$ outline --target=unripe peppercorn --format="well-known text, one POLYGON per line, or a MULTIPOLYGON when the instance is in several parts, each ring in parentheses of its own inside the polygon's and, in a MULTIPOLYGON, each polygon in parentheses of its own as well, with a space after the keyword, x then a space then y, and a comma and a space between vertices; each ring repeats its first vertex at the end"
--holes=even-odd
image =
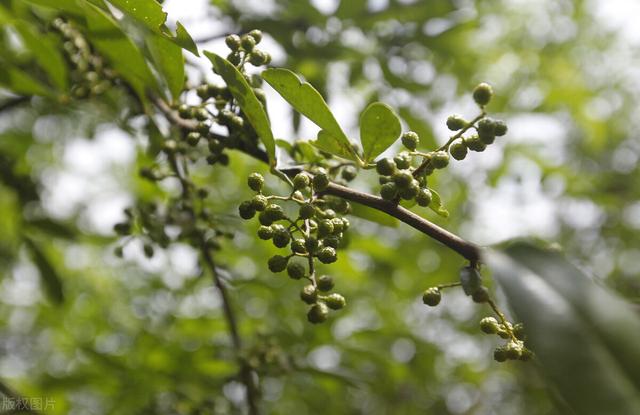
POLYGON ((457 160, 463 160, 466 156, 468 152, 468 150, 466 146, 462 141, 458 140, 456 140, 450 145, 449 150, 450 153, 453 158, 457 160))
POLYGON ((484 303, 488 301, 489 299, 489 293, 486 287, 479 287, 472 295, 472 300, 477 303, 484 303))
POLYGON ((242 58, 240 54, 236 51, 227 55, 227 60, 234 65, 238 65, 241 62, 242 58))
POLYGON ((317 251, 320 245, 320 243, 317 238, 313 237, 315 236, 311 236, 306 239, 305 243, 305 247, 306 247, 308 252, 313 254, 317 251))
POLYGON ((408 171, 407 170, 403 170, 395 173, 392 177, 394 182, 399 189, 405 189, 409 187, 412 183, 413 179, 413 175, 408 171))
POLYGON ((478 135, 481 141, 486 144, 492 144, 495 140, 495 135, 494 131, 495 127, 493 119, 486 118, 479 121, 477 127, 478 135))
POLYGON ((391 182, 387 183, 386 183, 381 187, 380 192, 381 197, 386 200, 391 200, 395 199, 398 195, 398 189, 395 183, 391 182))
POLYGON ((300 279, 305 276, 306 271, 305 266, 300 263, 291 261, 288 265, 287 268, 287 273, 290 278, 295 279, 300 279))
POLYGON ((344 229, 344 223, 342 219, 337 217, 330 220, 333 225, 333 233, 336 234, 341 233, 344 229))
POLYGON ((303 287, 300 293, 300 296, 301 300, 308 304, 312 304, 316 303, 318 295, 318 294, 316 289, 317 288, 310 284, 303 287))
POLYGON ((321 238, 327 235, 328 235, 332 234, 334 230, 334 226, 331 220, 327 219, 324 219, 318 222, 318 236, 321 238))
POLYGON ((338 236, 334 235, 330 235, 322 239, 322 242, 323 246, 330 247, 336 249, 337 249, 340 242, 340 238, 338 236))
POLYGON ((193 118, 193 115, 192 108, 184 104, 183 104, 178 107, 178 113, 181 118, 185 119, 189 119, 193 118))
POLYGON ((386 158, 381 158, 383 159, 378 160, 376 164, 376 170, 379 175, 385 176, 389 176, 395 173, 396 169, 396 165, 394 161, 390 159, 386 158))
POLYGON ((299 173, 294 177, 293 182, 294 189, 299 190, 305 189, 306 188, 310 185, 311 181, 310 177, 305 173, 299 173))
POLYGON ((204 108, 198 108, 194 111, 194 115, 197 121, 204 121, 209 119, 210 115, 206 109, 204 108))
POLYGON ((412 131, 408 131, 403 134, 401 138, 402 144, 408 149, 412 151, 416 149, 419 143, 419 135, 412 131))
POLYGON ((335 262, 337 259, 337 255, 335 249, 331 247, 324 247, 318 252, 317 256, 320 261, 325 264, 329 264, 335 262))
POLYGON ((522 323, 518 323, 513 326, 513 333, 515 337, 519 340, 525 340, 526 336, 524 330, 524 326, 522 323))
POLYGON ((195 147, 199 142, 201 138, 201 135, 197 132, 193 131, 189 133, 188 133, 186 137, 186 140, 188 144, 195 147))
POLYGON ((507 358, 511 360, 516 360, 520 358, 521 354, 521 347, 516 343, 512 341, 511 341, 505 346, 505 350, 507 358))
POLYGON ((357 169, 352 166, 347 166, 342 169, 341 173, 341 177, 348 182, 354 180, 357 174, 357 169))
POLYGON ((258 194, 251 199, 251 204, 253 208, 257 211, 264 211, 268 204, 268 198, 260 194, 258 194))
POLYGON ((248 220, 254 217, 256 213, 256 211, 253 207, 251 201, 243 201, 239 206, 238 208, 239 214, 242 219, 248 220))
POLYGON ((433 155, 431 159, 431 164, 437 169, 441 169, 446 168, 449 163, 449 155, 447 152, 443 151, 436 151, 433 155))
POLYGON ((267 55, 262 51, 256 49, 252 51, 249 57, 249 61, 252 65, 256 66, 260 66, 265 64, 267 61, 267 55))
POLYGON ((329 313, 329 309, 325 304, 320 302, 313 305, 309 310, 307 314, 307 318, 310 323, 314 324, 318 324, 324 322, 327 318, 329 313))
POLYGON ((334 282, 332 277, 325 275, 323 275, 317 279, 317 286, 320 291, 326 292, 331 290, 334 286, 334 282))
POLYGON ((264 184, 264 178, 261 174, 257 173, 251 173, 248 178, 248 179, 247 183, 250 189, 257 192, 261 191, 264 184))
POLYGON ((303 254, 307 253, 307 249, 305 243, 305 239, 301 238, 298 238, 293 240, 291 244, 291 248, 292 252, 296 253, 303 254))
POLYGON ((288 262, 288 258, 280 255, 275 255, 268 260, 268 267, 271 272, 278 273, 284 271, 287 266, 288 262))
POLYGON ((250 52, 252 51, 256 44, 256 40, 251 36, 247 35, 243 35, 241 38, 241 46, 245 51, 250 52))
POLYGON ((503 347, 499 347, 494 350, 494 359, 498 362, 503 362, 507 360, 507 353, 505 348, 503 347))
POLYGON ((235 51, 240 48, 241 44, 241 40, 239 36, 235 34, 231 34, 233 35, 228 35, 225 39, 226 46, 233 51, 235 51))
POLYGON ((273 236, 273 231, 271 227, 267 226, 262 226, 258 229, 257 233, 258 237, 263 240, 268 240, 272 238, 273 236))
POLYGON ((324 301, 328 307, 334 310, 338 310, 343 308, 346 304, 346 300, 345 299, 342 295, 335 293, 328 295, 324 300, 324 301))
POLYGON ((414 179, 415 180, 412 180, 409 186, 404 189, 401 189, 399 192, 400 197, 405 200, 411 200, 415 198, 418 194, 420 190, 420 187, 418 181, 414 179))
POLYGON ((507 133, 508 129, 508 128, 505 122, 501 120, 495 120, 494 123, 494 132, 496 136, 503 136, 507 133))
POLYGON ((431 203, 432 199, 432 194, 430 190, 426 188, 421 188, 418 193, 415 197, 416 202, 419 206, 426 207, 431 203))
POLYGON ((279 247, 277 248, 282 248, 288 245, 291 239, 290 233, 286 231, 283 233, 276 233, 275 231, 272 239, 274 246, 279 247))
POLYGON ((306 203, 302 205, 301 205, 299 209, 299 216, 303 219, 308 219, 312 218, 315 214, 315 207, 310 203, 306 203))
POLYGON ((259 223, 264 226, 269 226, 274 222, 268 214, 267 215, 265 211, 261 212, 260 213, 258 216, 259 223))
POLYGON ((493 95, 493 89, 489 84, 485 83, 481 83, 475 87, 472 94, 474 100, 478 105, 483 106, 487 105, 490 101, 493 95))
POLYGON ((265 209, 265 214, 270 218, 272 222, 275 222, 282 219, 284 217, 284 213, 282 207, 276 204, 269 204, 265 209))
POLYGON ((262 33, 260 30, 256 29, 252 30, 247 34, 250 36, 254 39, 256 44, 260 43, 260 42, 262 39, 262 33))
POLYGON ((492 317, 484 317, 480 322, 480 330, 487 334, 494 334, 498 332, 499 327, 498 323, 496 319, 492 317))
POLYGON ((394 162, 395 162, 398 169, 409 169, 411 165, 411 161, 412 159, 411 155, 405 152, 403 152, 394 157, 394 162))
POLYGON ((441 293, 439 288, 435 287, 431 287, 426 290, 423 294, 423 302, 425 305, 432 306, 436 306, 440 303, 441 299, 441 293))
POLYGON ((458 115, 452 115, 447 118, 446 124, 449 130, 453 131, 457 131, 462 129, 467 126, 467 122, 462 116, 458 115))
POLYGON ((319 173, 314 176, 312 181, 314 189, 316 192, 320 192, 324 190, 328 187, 329 183, 329 179, 326 173, 319 173))
POLYGON ((480 152, 484 151, 485 150, 487 145, 480 139, 478 135, 473 135, 464 139, 465 143, 468 148, 469 149, 473 151, 480 152))

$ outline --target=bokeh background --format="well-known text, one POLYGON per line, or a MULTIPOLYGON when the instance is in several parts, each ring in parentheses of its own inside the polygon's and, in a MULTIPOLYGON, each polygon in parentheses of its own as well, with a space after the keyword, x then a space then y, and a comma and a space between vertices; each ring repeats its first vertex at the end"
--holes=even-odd
MULTIPOLYGON (((488 111, 508 121, 509 133, 496 144, 436 175, 434 182, 452 216, 446 219, 422 212, 429 219, 481 245, 492 245, 517 237, 535 237, 555 244, 597 281, 638 304, 640 300, 640 183, 638 179, 640 100, 640 3, 620 1, 322 0, 188 0, 165 0, 170 22, 181 21, 203 49, 224 53, 224 35, 259 28, 266 34, 261 48, 272 54, 273 64, 298 72, 323 93, 347 132, 356 137, 358 114, 370 101, 381 100, 395 108, 408 127, 420 133, 422 149, 431 149, 447 140, 446 117, 454 112, 472 118, 476 110, 469 91, 482 80, 493 85, 496 95, 488 111)), ((127 242, 123 259, 115 258, 113 225, 124 218, 123 209, 138 200, 161 200, 177 190, 174 182, 155 187, 137 178, 137 170, 150 162, 145 152, 148 141, 140 119, 126 115, 127 96, 115 92, 109 97, 56 107, 39 98, 0 114, 0 377, 26 396, 53 397, 57 414, 243 413, 243 386, 234 379, 233 351, 221 313, 221 302, 209 279, 201 275, 196 253, 187 245, 175 244, 146 259, 139 239, 127 242), (48 297, 38 268, 22 242, 23 233, 38 238, 61 281, 64 299, 59 305, 48 297)), ((255 356, 262 355, 261 381, 267 413, 408 414, 564 414, 555 394, 531 364, 498 364, 490 358, 497 339, 482 336, 476 323, 491 311, 470 302, 461 291, 447 292, 441 307, 427 309, 419 299, 424 288, 456 280, 461 258, 405 226, 390 227, 354 218, 348 246, 337 263, 322 269, 334 277, 349 306, 320 327, 306 324, 305 305, 298 300, 299 283, 269 273, 265 261, 277 250, 253 237, 257 224, 240 222, 235 207, 250 194, 243 184, 248 173, 266 169, 248 157, 234 152, 230 169, 218 167, 195 170, 201 181, 212 185, 211 209, 234 236, 224 244, 217 258, 228 268, 228 280, 245 342, 255 356)), ((275 136, 288 140, 314 137, 318 127, 296 117, 276 93, 265 86, 275 136)), ((190 81, 216 80, 207 61, 186 56, 190 81)), ((3 60, 16 49, 14 32, 1 27, 3 60)), ((363 173, 354 186, 371 190, 377 178, 363 173)))

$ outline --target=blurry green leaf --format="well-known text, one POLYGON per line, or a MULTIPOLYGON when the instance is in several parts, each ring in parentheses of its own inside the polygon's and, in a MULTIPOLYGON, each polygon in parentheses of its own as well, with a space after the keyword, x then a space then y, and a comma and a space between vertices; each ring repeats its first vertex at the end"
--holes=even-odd
POLYGON ((640 414, 640 320, 626 302, 591 280, 558 253, 544 250, 521 242, 508 247, 504 252, 490 251, 485 259, 503 290, 517 318, 524 323, 531 349, 535 352, 542 371, 557 388, 564 401, 578 414, 640 414))
POLYGON ((204 54, 210 60, 213 65, 215 72, 223 78, 235 99, 255 130, 265 146, 272 166, 276 165, 275 148, 275 140, 272 133, 269 120, 262 105, 256 96, 252 88, 243 75, 236 67, 225 59, 211 52, 205 51, 204 54))
POLYGON ((362 113, 360 117, 360 134, 361 142, 364 152, 364 161, 367 163, 373 160, 395 142, 399 138, 401 131, 401 124, 399 118, 387 104, 376 102, 369 105, 362 113))
POLYGON ((185 49, 197 56, 200 56, 195 43, 184 27, 178 21, 176 36, 172 35, 169 29, 165 24, 168 15, 162 10, 162 6, 155 0, 109 0, 109 2, 124 13, 141 23, 156 34, 161 34, 164 38, 185 49))
POLYGON ((473 295, 482 285, 480 273, 475 268, 467 267, 463 267, 460 271, 459 276, 462 287, 464 291, 467 296, 473 295))
POLYGON ((275 142, 277 147, 278 147, 285 149, 289 154, 293 151, 293 147, 292 144, 285 140, 281 139, 276 139, 275 142))
POLYGON ((431 188, 429 189, 432 195, 432 200, 428 207, 437 214, 448 219, 449 215, 449 211, 443 206, 442 200, 438 192, 431 188))
POLYGON ((374 222, 385 226, 392 227, 397 227, 399 222, 397 219, 387 214, 373 208, 363 205, 356 203, 351 204, 352 209, 351 214, 354 216, 374 222))
POLYGON ((107 13, 95 6, 84 2, 85 15, 89 30, 89 39, 92 43, 109 61, 118 72, 131 86, 142 101, 146 103, 146 92, 150 90, 161 92, 141 52, 127 35, 121 29, 118 25, 107 13))
POLYGON ((146 36, 146 43, 152 58, 156 65, 157 70, 161 73, 166 83, 173 101, 177 101, 184 87, 185 79, 184 59, 181 48, 165 38, 154 34, 146 36))
POLYGON ((61 279, 47 257, 35 241, 25 236, 24 241, 31 254, 40 274, 43 285, 47 294, 51 300, 57 304, 61 304, 64 300, 63 288, 61 279))
POLYGON ((149 145, 147 149, 147 153, 150 157, 155 158, 161 150, 164 138, 161 132, 154 121, 150 118, 147 127, 147 135, 149 139, 149 145))
POLYGON ((62 55, 59 50, 48 37, 43 34, 36 31, 30 24, 25 21, 14 20, 12 23, 20 35, 24 42, 26 47, 32 52, 39 66, 42 67, 50 79, 57 88, 64 91, 68 89, 68 70, 62 55))
POLYGON ((36 5, 55 9, 59 11, 63 11, 72 13, 77 14, 82 14, 82 9, 75 0, 25 0, 28 2, 36 5))
POLYGON ((326 135, 331 137, 331 141, 336 143, 329 146, 329 148, 340 148, 342 154, 338 154, 332 151, 324 150, 351 160, 356 160, 357 157, 348 139, 336 120, 322 96, 313 86, 306 82, 301 82, 297 75, 289 70, 280 68, 271 68, 266 70, 262 73, 262 77, 290 104, 298 111, 324 130, 326 135))
POLYGON ((354 155, 354 151, 351 145, 346 143, 342 140, 335 137, 325 130, 319 130, 316 140, 310 142, 310 144, 321 150, 346 159, 354 161, 358 161, 357 156, 354 155))
POLYGON ((52 96, 54 95, 50 89, 39 81, 33 78, 20 69, 10 66, 4 62, 0 62, 0 85, 3 85, 14 93, 27 95, 52 96))
POLYGON ((53 220, 49 218, 41 218, 39 219, 35 219, 25 220, 27 225, 35 230, 43 232, 55 237, 65 238, 71 240, 76 239, 76 235, 75 228, 66 224, 53 220))

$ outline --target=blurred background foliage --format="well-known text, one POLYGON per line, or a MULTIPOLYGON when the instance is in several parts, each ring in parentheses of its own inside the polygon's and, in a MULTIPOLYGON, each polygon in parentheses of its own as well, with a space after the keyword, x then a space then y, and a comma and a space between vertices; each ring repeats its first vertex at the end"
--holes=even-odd
MULTIPOLYGON (((480 80, 493 84, 496 95, 489 111, 506 119, 511 131, 499 144, 434 177, 451 215, 447 220, 426 212, 427 218, 480 244, 494 244, 513 237, 532 236, 555 242, 587 273, 636 304, 640 301, 640 182, 638 178, 639 42, 621 16, 632 14, 618 1, 617 15, 597 1, 351 0, 347 1, 291 0, 184 2, 164 1, 171 27, 179 17, 201 48, 220 49, 224 34, 260 29, 265 33, 265 49, 274 55, 274 64, 298 72, 324 94, 348 132, 353 134, 359 113, 370 101, 381 100, 394 106, 409 128, 419 133, 425 150, 447 140, 444 120, 452 111, 474 116, 469 92, 480 80)), ((63 44, 49 23, 59 13, 77 16, 79 3, 11 0, 0 5, 0 198, 0 374, 4 382, 27 397, 53 397, 56 407, 47 413, 74 414, 166 414, 244 413, 233 349, 222 317, 221 300, 190 246, 176 242, 149 259, 143 255, 141 240, 127 242, 123 259, 115 258, 113 224, 125 218, 121 209, 139 200, 161 202, 177 192, 174 185, 153 186, 136 175, 153 158, 148 149, 153 143, 139 99, 125 87, 110 88, 96 98, 68 99, 72 72, 63 58, 63 44)), ((491 310, 470 303, 460 291, 447 292, 441 307, 426 310, 419 297, 426 287, 456 280, 461 258, 405 226, 387 227, 354 218, 348 246, 337 263, 322 269, 332 275, 349 305, 321 327, 306 324, 304 304, 297 299, 300 285, 267 271, 266 259, 277 251, 254 237, 257 225, 240 223, 235 208, 251 194, 243 185, 250 171, 267 173, 264 166, 242 154, 232 153, 231 168, 198 166, 193 175, 213 189, 209 208, 232 235, 216 257, 224 267, 250 362, 258 367, 266 413, 567 414, 561 399, 536 371, 536 364, 497 364, 490 356, 496 340, 481 336, 476 323, 491 310)), ((310 137, 313 130, 268 91, 274 128, 282 138, 310 137)), ((194 55, 186 54, 189 78, 194 84, 211 75, 194 55)), ((139 45, 142 33, 136 22, 125 17, 119 23, 139 45)), ((355 186, 371 190, 376 177, 363 175, 355 186)), ((79 17, 79 29, 93 39, 79 17)))

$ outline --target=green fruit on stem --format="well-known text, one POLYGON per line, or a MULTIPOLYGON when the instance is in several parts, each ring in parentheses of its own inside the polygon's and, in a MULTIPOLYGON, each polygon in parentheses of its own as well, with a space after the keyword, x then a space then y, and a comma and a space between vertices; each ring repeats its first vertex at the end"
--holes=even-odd
POLYGON ((288 258, 280 255, 275 255, 268 260, 268 267, 271 272, 278 273, 283 271, 286 269, 288 262, 288 258))
POLYGON ((311 181, 310 177, 305 173, 299 173, 294 177, 293 182, 294 189, 298 190, 302 190, 306 188, 310 185, 311 181))
POLYGON ((480 328, 484 333, 489 334, 493 334, 497 333, 499 329, 499 325, 496 319, 492 317, 484 317, 480 322, 480 328))
POLYGON ((337 255, 335 249, 331 247, 324 247, 318 252, 317 256, 320 261, 325 264, 329 264, 335 262, 337 259, 337 255))
POLYGON ((487 105, 490 101, 493 95, 493 89, 489 84, 485 83, 481 83, 475 87, 472 94, 474 100, 479 106, 483 106, 487 105))
POLYGON ((394 174, 396 170, 396 165, 394 161, 390 159, 386 158, 381 158, 383 159, 378 160, 376 164, 376 170, 379 175, 385 176, 389 176, 394 174))
POLYGON ((300 218, 305 219, 309 219, 315 216, 315 207, 310 203, 305 203, 300 206, 299 210, 299 214, 300 218))
POLYGON ((352 181, 357 175, 357 171, 355 167, 351 166, 347 166, 342 169, 341 173, 341 177, 348 182, 352 181))
POLYGON ((494 132, 496 136, 503 136, 507 133, 508 129, 508 128, 505 122, 501 120, 495 120, 494 123, 494 132))
POLYGON ((305 267, 301 263, 292 261, 288 264, 287 269, 287 273, 290 278, 295 279, 300 279, 305 276, 306 271, 305 267))
POLYGON ((263 240, 268 240, 272 238, 273 236, 273 231, 271 227, 267 226, 262 226, 258 229, 257 233, 258 237, 263 240))
POLYGON ((419 206, 426 207, 431 203, 432 199, 432 194, 430 190, 426 188, 421 188, 415 198, 416 202, 419 206))
POLYGON ((441 292, 439 288, 435 287, 431 287, 426 290, 423 294, 423 303, 429 306, 436 306, 440 303, 441 299, 441 292))
POLYGON ((394 161, 396 164, 397 168, 402 169, 409 169, 411 165, 412 158, 411 155, 405 152, 403 152, 394 157, 394 161))
POLYGON ((300 293, 300 296, 301 300, 308 304, 312 304, 316 303, 318 297, 317 288, 310 284, 303 287, 300 293))
POLYGON ((260 43, 261 39, 262 41, 262 36, 263 36, 261 31, 257 29, 253 29, 255 30, 252 30, 247 34, 253 38, 256 44, 260 43))
POLYGON ((390 183, 386 183, 381 187, 380 192, 381 197, 386 200, 391 200, 395 199, 398 195, 398 190, 396 184, 392 182, 388 182, 390 183))
POLYGON ((239 214, 242 219, 248 220, 254 217, 256 213, 256 211, 253 207, 251 201, 243 201, 239 206, 238 208, 239 214))
POLYGON ((240 38, 241 44, 241 46, 245 51, 250 52, 253 50, 256 44, 256 41, 252 36, 248 35, 244 35, 240 38))
POLYGON ((466 156, 468 152, 467 146, 460 140, 456 140, 450 145, 449 150, 450 153, 453 158, 457 160, 463 160, 466 156))
POLYGON ((313 305, 309 310, 307 314, 307 318, 310 323, 314 324, 318 324, 323 322, 328 318, 329 310, 326 304, 320 302, 313 305))
POLYGON ((251 173, 248 178, 247 182, 250 189, 257 192, 261 191, 264 184, 264 178, 261 174, 257 173, 251 173))
POLYGON ((408 131, 403 134, 401 138, 402 144, 408 149, 412 151, 414 151, 417 147, 419 143, 419 138, 418 134, 412 131, 408 131))
POLYGON ((505 362, 508 358, 506 350, 504 347, 499 347, 494 350, 494 359, 498 362, 505 362))
POLYGON ((483 303, 488 302, 490 298, 488 289, 485 287, 479 287, 472 295, 472 300, 477 303, 483 303))
POLYGON ((458 115, 452 115, 447 118, 446 124, 449 130, 453 131, 457 131, 462 129, 466 127, 467 126, 467 122, 462 116, 458 115))
POLYGON ((331 290, 334 286, 334 282, 332 277, 325 275, 323 275, 317 279, 317 286, 320 291, 326 292, 331 290))
POLYGON ((328 187, 329 183, 329 179, 326 173, 319 173, 314 176, 312 181, 314 190, 317 192, 319 192, 323 191, 328 187))
POLYGON ((448 166, 449 162, 449 155, 447 152, 443 151, 436 151, 432 156, 431 160, 431 164, 437 169, 442 169, 448 166))
POLYGON ((226 46, 233 51, 235 51, 239 49, 241 45, 241 40, 239 36, 234 34, 230 35, 228 35, 225 39, 226 46))
POLYGON ((253 208, 257 211, 261 211, 265 210, 268 204, 268 198, 260 194, 258 194, 251 199, 251 204, 253 208))
POLYGON ((342 295, 335 293, 334 293, 324 298, 324 301, 328 307, 334 310, 338 310, 343 308, 346 304, 346 300, 345 299, 342 295))

